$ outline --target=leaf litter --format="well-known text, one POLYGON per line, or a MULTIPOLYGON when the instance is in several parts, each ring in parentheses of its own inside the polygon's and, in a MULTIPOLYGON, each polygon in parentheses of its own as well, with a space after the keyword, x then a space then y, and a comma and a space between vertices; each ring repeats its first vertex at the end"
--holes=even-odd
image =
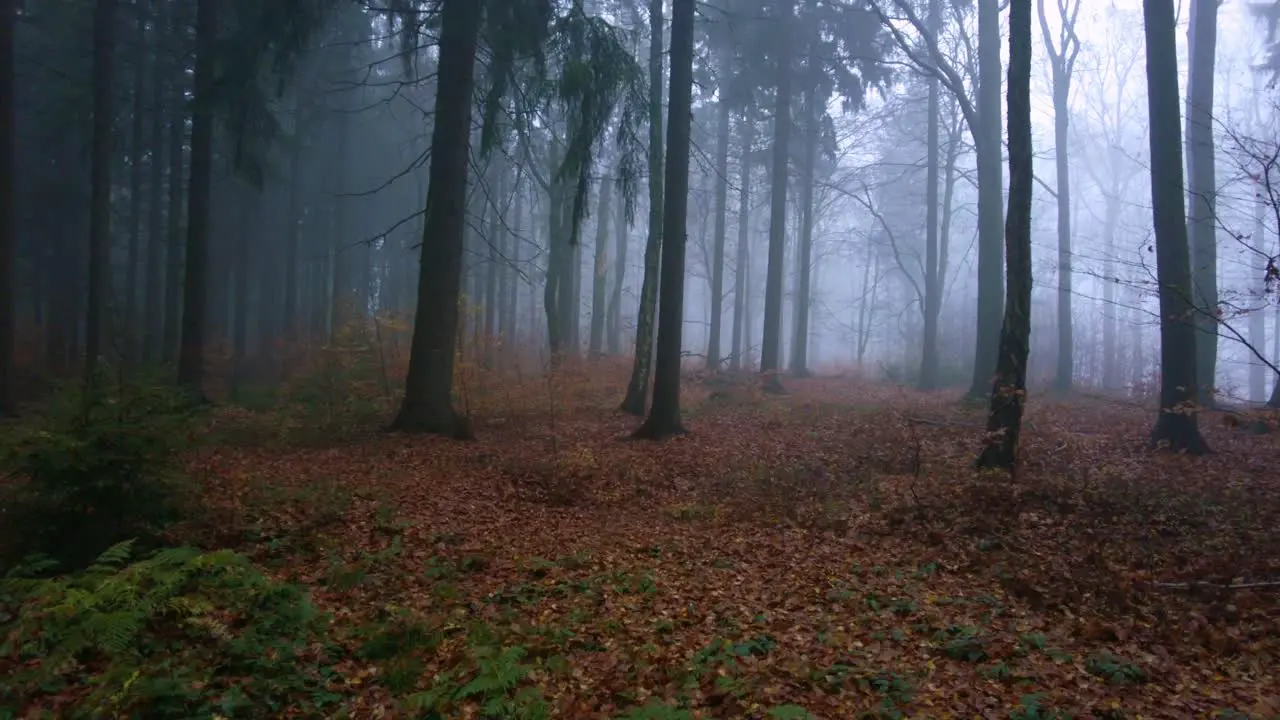
POLYGON ((334 448, 221 448, 196 459, 214 505, 252 532, 248 552, 268 572, 308 587, 316 604, 332 614, 332 634, 351 650, 342 687, 350 717, 1090 718, 1280 717, 1280 590, 1266 584, 1280 578, 1280 443, 1202 418, 1214 455, 1196 459, 1147 451, 1151 410, 1097 398, 1031 399, 1019 476, 977 475, 970 467, 984 417, 952 396, 927 395, 839 378, 788 381, 789 396, 765 398, 751 389, 687 392, 687 435, 659 443, 625 440, 637 421, 612 411, 609 399, 584 391, 552 412, 479 423, 477 443, 404 436, 375 437, 334 448))

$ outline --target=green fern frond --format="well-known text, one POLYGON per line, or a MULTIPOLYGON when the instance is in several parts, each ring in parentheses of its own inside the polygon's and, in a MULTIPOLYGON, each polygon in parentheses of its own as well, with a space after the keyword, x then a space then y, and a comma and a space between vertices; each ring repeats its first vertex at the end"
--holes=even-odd
POLYGON ((132 552, 136 539, 130 539, 117 543, 110 547, 98 556, 94 562, 94 566, 101 566, 105 567, 120 566, 128 562, 132 556, 132 552))

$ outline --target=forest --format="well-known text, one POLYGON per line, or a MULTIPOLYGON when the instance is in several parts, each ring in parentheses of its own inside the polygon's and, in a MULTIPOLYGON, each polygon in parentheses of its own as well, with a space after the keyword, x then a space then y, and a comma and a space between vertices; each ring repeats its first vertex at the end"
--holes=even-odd
POLYGON ((1280 719, 1280 0, 0 0, 0 720, 50 718, 793 719, 1280 719))

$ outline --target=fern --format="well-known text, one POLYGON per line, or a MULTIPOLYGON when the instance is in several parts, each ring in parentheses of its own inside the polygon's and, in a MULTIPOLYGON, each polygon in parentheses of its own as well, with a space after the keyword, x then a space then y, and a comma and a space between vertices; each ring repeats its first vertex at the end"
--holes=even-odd
POLYGON ((92 688, 73 716, 113 715, 162 718, 208 716, 218 712, 218 703, 236 692, 268 705, 287 706, 324 688, 321 674, 299 663, 299 649, 316 640, 319 617, 297 588, 270 582, 241 556, 225 551, 203 554, 191 549, 172 549, 129 563, 130 545, 123 542, 106 551, 92 567, 76 575, 39 580, 6 577, 0 583, 0 653, 18 662, 15 677, 6 678, 3 700, 25 705, 58 688, 74 685, 92 688))

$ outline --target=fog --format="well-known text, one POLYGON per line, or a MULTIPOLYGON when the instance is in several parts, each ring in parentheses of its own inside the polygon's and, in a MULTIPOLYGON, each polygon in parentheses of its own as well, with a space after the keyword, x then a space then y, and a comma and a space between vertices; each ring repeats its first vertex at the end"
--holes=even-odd
MULTIPOLYGON (((94 14, 67 0, 28 0, 17 10, 14 34, 12 268, 12 386, 33 391, 47 379, 75 375, 86 352, 128 369, 179 364, 211 393, 282 381, 312 365, 326 347, 380 347, 367 358, 391 384, 401 382, 415 323, 435 323, 441 307, 419 304, 420 288, 450 283, 418 272, 421 251, 440 261, 429 222, 434 121, 442 111, 439 3, 284 3, 267 10, 245 0, 220 5, 208 46, 197 34, 199 3, 183 0, 100 1, 94 14), (201 119, 212 136, 207 195, 191 188, 201 119), (185 317, 194 301, 205 305, 200 322, 185 317), (94 273, 101 273, 105 294, 93 295, 94 273), (107 254, 93 265, 94 242, 107 254)), ((710 0, 696 9, 682 344, 685 370, 761 370, 773 222, 784 230, 778 367, 795 375, 853 373, 914 386, 964 388, 989 386, 990 368, 974 369, 980 346, 979 169, 968 111, 980 116, 978 3, 939 3, 936 42, 921 39, 929 3, 801 0, 793 26, 790 144, 784 218, 772 204, 779 39, 775 2, 710 0), (930 78, 937 78, 937 198, 928 192, 930 78), (936 349, 936 369, 921 377, 926 345, 936 349), (936 248, 929 244, 930 203, 937 213, 936 248)), ((636 346, 650 224, 663 220, 651 186, 651 12, 638 0, 540 3, 529 15, 487 16, 477 51, 466 190, 457 336, 461 363, 535 371, 567 357, 630 361, 636 346), (521 39, 521 25, 546 24, 545 38, 521 39)), ((1032 112, 1034 161, 1029 387, 1099 391, 1147 399, 1160 385, 1160 335, 1141 3, 1046 0, 1033 10, 1032 112), (1056 124, 1065 119, 1070 251, 1060 246, 1056 124), (1071 60, 1064 118, 1055 107, 1052 52, 1061 55, 1065 36, 1071 60)), ((1212 392, 1224 402, 1265 402, 1275 391, 1280 345, 1280 306, 1275 301, 1277 104, 1266 69, 1268 29, 1242 2, 1228 2, 1218 11, 1212 111, 1216 174, 1215 253, 1192 252, 1193 271, 1217 277, 1216 297, 1201 298, 1203 312, 1220 317, 1212 392)), ((1184 102, 1189 72, 1187 3, 1181 4, 1177 37, 1184 102)), ((663 45, 658 92, 665 124, 672 57, 663 45)), ((1009 169, 1005 152, 1000 195, 1007 196, 1009 169)), ((670 43, 670 3, 660 26, 670 43)))

